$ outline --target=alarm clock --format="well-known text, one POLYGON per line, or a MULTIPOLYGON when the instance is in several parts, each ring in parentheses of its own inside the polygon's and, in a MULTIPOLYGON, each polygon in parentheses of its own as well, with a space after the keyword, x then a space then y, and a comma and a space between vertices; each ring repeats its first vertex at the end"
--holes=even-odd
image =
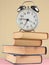
POLYGON ((24 4, 25 3, 29 3, 30 2, 31 3, 33 1, 26 1, 24 2, 23 5, 20 6, 17 10, 18 13, 16 21, 19 26, 21 30, 26 31, 34 31, 38 24, 38 15, 37 14, 39 11, 38 7, 33 5, 29 6, 28 4, 27 6, 25 5, 24 4))

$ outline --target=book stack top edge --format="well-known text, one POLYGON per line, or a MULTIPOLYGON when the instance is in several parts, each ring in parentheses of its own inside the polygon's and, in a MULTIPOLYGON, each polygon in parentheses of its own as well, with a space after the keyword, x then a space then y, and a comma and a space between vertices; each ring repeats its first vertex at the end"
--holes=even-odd
POLYGON ((13 34, 13 38, 16 39, 32 39, 41 40, 45 40, 49 38, 49 37, 48 33, 44 32, 14 32, 13 34))

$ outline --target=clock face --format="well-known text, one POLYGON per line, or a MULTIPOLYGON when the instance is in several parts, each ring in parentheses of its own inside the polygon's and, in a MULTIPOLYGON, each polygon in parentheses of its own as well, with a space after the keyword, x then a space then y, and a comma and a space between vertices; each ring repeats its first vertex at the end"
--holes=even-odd
POLYGON ((20 11, 17 17, 17 22, 19 26, 22 30, 29 31, 34 30, 36 27, 38 23, 38 19, 37 14, 34 10, 30 9, 27 9, 20 11))

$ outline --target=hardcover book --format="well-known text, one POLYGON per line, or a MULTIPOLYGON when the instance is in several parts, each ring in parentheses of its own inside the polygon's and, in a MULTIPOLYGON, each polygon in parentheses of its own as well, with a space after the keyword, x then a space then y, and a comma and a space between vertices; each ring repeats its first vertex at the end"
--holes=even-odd
POLYGON ((39 47, 34 47, 30 46, 32 47, 24 46, 14 46, 10 45, 12 46, 3 46, 3 51, 4 53, 8 53, 20 55, 31 55, 38 54, 42 54, 42 55, 47 53, 47 48, 43 46, 39 47))
POLYGON ((41 63, 42 61, 42 56, 38 55, 30 56, 15 56, 10 54, 6 54, 6 60, 12 63, 14 63, 18 64, 16 63, 21 64, 19 63, 25 64, 23 63, 28 64, 37 63, 41 63))
POLYGON ((14 45, 25 46, 41 46, 42 44, 42 40, 29 40, 19 39, 15 39, 14 41, 14 45))
POLYGON ((14 32, 13 34, 13 38, 16 39, 40 39, 41 40, 48 39, 48 33, 42 32, 14 32))

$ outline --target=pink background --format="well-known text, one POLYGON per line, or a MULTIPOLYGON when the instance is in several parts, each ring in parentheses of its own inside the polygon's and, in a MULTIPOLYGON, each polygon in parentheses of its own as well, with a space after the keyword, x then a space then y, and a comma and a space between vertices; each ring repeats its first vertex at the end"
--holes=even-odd
MULTIPOLYGON (((42 63, 40 64, 23 64, 24 65, 49 65, 49 59, 43 59, 42 63)), ((0 59, 0 65, 15 65, 10 63, 4 59, 0 59)), ((21 64, 19 64, 19 65, 23 65, 21 64)))

